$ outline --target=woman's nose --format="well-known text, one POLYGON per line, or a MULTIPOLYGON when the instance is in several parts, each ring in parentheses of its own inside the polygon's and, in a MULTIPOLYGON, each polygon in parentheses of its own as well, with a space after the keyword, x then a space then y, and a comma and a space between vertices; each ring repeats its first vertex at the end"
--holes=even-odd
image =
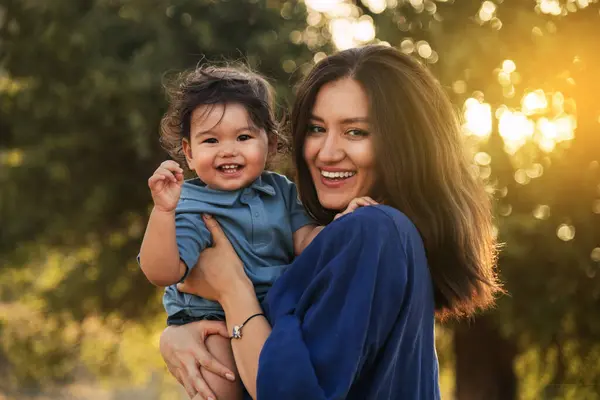
POLYGON ((333 132, 328 132, 324 139, 321 149, 319 150, 318 157, 322 162, 330 163, 339 161, 344 158, 344 151, 339 140, 339 136, 333 132))

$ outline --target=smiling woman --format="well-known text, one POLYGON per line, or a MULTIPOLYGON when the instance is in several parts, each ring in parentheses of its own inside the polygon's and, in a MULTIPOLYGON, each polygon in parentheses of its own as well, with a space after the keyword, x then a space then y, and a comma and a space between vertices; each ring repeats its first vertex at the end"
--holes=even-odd
POLYGON ((374 150, 368 120, 368 98, 359 83, 351 79, 345 79, 324 85, 318 93, 311 115, 304 145, 304 158, 308 164, 312 180, 315 184, 319 202, 325 208, 332 210, 343 210, 348 204, 348 198, 367 196, 371 193, 374 183, 374 150))

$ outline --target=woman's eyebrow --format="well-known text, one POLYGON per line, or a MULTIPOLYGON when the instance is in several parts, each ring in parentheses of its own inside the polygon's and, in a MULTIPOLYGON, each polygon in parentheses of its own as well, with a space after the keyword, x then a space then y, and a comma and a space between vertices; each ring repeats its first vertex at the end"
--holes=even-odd
POLYGON ((360 123, 367 123, 369 122, 367 117, 353 117, 351 118, 346 118, 341 120, 341 123, 345 124, 360 123))
MULTIPOLYGON (((339 121, 339 122, 343 124, 362 123, 368 123, 369 121, 367 117, 352 117, 350 118, 345 118, 339 121)), ((311 114, 310 117, 311 120, 319 121, 320 122, 324 122, 324 119, 318 116, 311 114)))

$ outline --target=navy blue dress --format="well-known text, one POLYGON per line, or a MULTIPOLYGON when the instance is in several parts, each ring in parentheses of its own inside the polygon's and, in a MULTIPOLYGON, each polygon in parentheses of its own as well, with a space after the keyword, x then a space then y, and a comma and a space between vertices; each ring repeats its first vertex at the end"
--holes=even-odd
POLYGON ((421 237, 412 222, 398 210, 385 206, 371 206, 362 208, 329 224, 295 261, 270 290, 263 305, 273 329, 260 355, 257 382, 258 400, 382 399, 423 400, 439 400, 438 365, 434 344, 434 304, 432 283, 421 237))

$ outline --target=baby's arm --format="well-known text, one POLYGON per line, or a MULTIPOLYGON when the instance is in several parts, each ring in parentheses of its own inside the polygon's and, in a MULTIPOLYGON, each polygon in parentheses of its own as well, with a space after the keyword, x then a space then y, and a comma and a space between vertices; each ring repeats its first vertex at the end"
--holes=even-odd
POLYGON ((294 232, 293 236, 294 248, 295 255, 299 255, 312 241, 324 227, 316 225, 310 224, 312 225, 306 225, 300 228, 294 232))
POLYGON ((179 252, 176 240, 175 215, 175 210, 180 194, 183 181, 183 171, 175 161, 164 161, 148 181, 154 203, 154 207, 151 213, 140 251, 140 267, 150 282, 158 286, 166 286, 176 283, 183 277, 186 270, 185 264, 180 261, 179 252))
POLYGON ((151 213, 140 251, 140 266, 149 281, 155 285, 160 286, 167 286, 179 282, 186 272, 186 266, 180 259, 179 252, 176 240, 175 221, 175 217, 174 212, 167 212, 154 208, 151 213))
MULTIPOLYGON (((295 254, 298 255, 305 249, 320 232, 325 226, 307 225, 302 227, 295 232, 293 236, 295 254)), ((354 211, 359 207, 371 205, 377 205, 378 203, 371 198, 366 196, 353 199, 345 210, 335 216, 335 219, 354 211)))

